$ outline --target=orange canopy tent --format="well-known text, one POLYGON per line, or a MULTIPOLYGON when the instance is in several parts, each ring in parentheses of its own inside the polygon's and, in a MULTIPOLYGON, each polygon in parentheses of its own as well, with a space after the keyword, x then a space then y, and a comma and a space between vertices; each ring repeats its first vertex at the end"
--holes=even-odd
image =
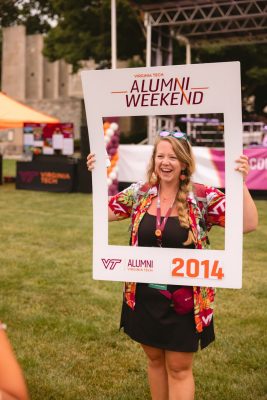
POLYGON ((55 123, 60 122, 59 120, 50 116, 37 111, 15 100, 0 92, 0 129, 13 128, 17 128, 22 127, 24 122, 37 123, 55 123))

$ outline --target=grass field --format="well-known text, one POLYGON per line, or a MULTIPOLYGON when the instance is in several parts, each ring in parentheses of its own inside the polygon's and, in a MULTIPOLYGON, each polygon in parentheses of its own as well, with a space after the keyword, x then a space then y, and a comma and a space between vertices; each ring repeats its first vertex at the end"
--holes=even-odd
MULTIPOLYGON (((11 183, 0 187, 1 226, 0 255, 0 318, 8 324, 8 333, 25 374, 32 400, 146 400, 150 398, 146 375, 145 359, 138 345, 118 331, 122 293, 122 283, 92 281, 91 276, 91 243, 92 229, 91 196, 83 194, 58 194, 15 190, 11 183)), ((242 290, 218 290, 215 316, 216 340, 208 349, 198 353, 195 358, 196 400, 263 400, 267 398, 266 381, 266 253, 267 231, 266 201, 257 201, 260 218, 259 230, 244 237, 244 273, 242 290)), ((128 223, 112 223, 111 230, 118 239, 127 242, 126 234, 128 223)), ((215 245, 220 242, 221 234, 218 229, 212 237, 212 241, 215 245)))
POLYGON ((15 177, 16 175, 16 160, 12 159, 4 159, 3 166, 3 177, 7 177, 5 176, 11 177, 15 177))

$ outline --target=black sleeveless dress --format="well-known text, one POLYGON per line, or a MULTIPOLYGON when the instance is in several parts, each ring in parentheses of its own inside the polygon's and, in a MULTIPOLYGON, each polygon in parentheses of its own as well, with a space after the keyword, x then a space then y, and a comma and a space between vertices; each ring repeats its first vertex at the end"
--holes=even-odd
MULTIPOLYGON (((170 351, 185 352, 197 352, 200 343, 202 349, 209 345, 215 339, 213 323, 213 319, 208 327, 201 333, 196 332, 194 317, 194 311, 184 315, 178 315, 171 306, 171 301, 160 293, 158 289, 152 288, 146 283, 138 283, 136 290, 136 300, 135 309, 133 310, 123 301, 120 327, 124 329, 124 332, 134 340, 142 344, 170 351)), ((178 217, 169 217, 165 226, 162 239, 162 247, 175 248, 194 248, 193 244, 189 246, 182 245, 186 241, 188 234, 188 230, 180 226, 178 217)), ((156 224, 156 217, 147 213, 146 212, 140 224, 138 234, 138 245, 148 247, 157 247, 157 241, 154 233, 156 224)), ((167 285, 167 290, 173 292, 181 287, 176 285, 167 285)))

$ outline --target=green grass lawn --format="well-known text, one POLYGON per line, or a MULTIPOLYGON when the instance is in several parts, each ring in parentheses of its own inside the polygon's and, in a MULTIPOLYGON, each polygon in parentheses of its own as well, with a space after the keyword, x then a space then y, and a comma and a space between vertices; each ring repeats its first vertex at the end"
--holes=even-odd
POLYGON ((15 177, 16 175, 16 163, 17 161, 13 159, 4 159, 3 162, 3 177, 15 177))
MULTIPOLYGON (((0 186, 1 227, 0 248, 0 279, 1 285, 0 318, 7 323, 9 336, 25 373, 32 400, 150 400, 149 390, 146 378, 146 365, 145 358, 138 345, 118 331, 122 294, 122 282, 93 281, 91 277, 92 247, 91 241, 92 231, 91 196, 84 194, 58 194, 15 190, 12 184, 0 186)), ((194 368, 196 383, 196 400, 263 400, 267 397, 266 384, 266 256, 267 228, 266 201, 257 201, 260 215, 260 225, 257 231, 244 237, 244 272, 242 290, 219 289, 217 293, 217 305, 215 315, 216 341, 208 348, 196 354, 194 368)), ((128 222, 113 223, 110 228, 119 241, 124 240, 126 245, 128 222)), ((219 243, 222 237, 219 229, 211 237, 213 244, 219 243)))

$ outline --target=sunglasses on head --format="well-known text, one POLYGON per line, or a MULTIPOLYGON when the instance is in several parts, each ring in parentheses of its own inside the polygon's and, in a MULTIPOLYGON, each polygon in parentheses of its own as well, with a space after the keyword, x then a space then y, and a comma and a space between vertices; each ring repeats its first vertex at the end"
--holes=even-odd
POLYGON ((170 136, 174 137, 178 139, 183 139, 188 140, 187 134, 179 131, 172 131, 164 130, 159 133, 160 138, 161 137, 166 137, 170 136))

